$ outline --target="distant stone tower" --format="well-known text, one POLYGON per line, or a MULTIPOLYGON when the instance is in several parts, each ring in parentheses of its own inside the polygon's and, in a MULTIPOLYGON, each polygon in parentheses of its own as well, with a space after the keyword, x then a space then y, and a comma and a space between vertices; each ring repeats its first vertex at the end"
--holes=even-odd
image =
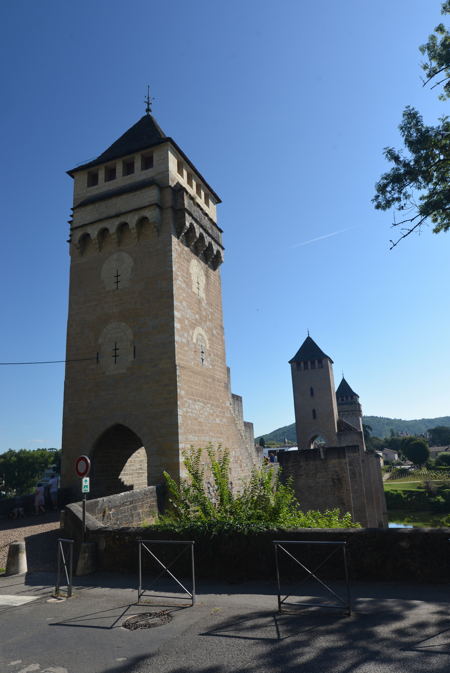
POLYGON ((337 406, 339 417, 363 433, 362 414, 362 408, 359 401, 359 397, 351 388, 343 376, 343 378, 336 391, 337 406))
POLYGON ((95 160, 68 171, 75 184, 70 240, 71 266, 63 424, 62 485, 79 493, 79 481, 74 472, 74 461, 79 454, 88 454, 92 460, 92 495, 103 495, 160 483, 165 469, 176 478, 183 474, 182 449, 220 444, 231 450, 233 478, 236 484, 259 459, 253 441, 253 425, 242 421, 242 398, 231 394, 225 352, 219 268, 223 260, 222 230, 216 224, 216 206, 221 200, 173 139, 165 135, 149 111, 95 160))
POLYGON ((292 375, 298 451, 281 452, 278 457, 284 478, 292 477, 295 490, 303 509, 317 509, 321 511, 338 507, 343 512, 350 512, 354 521, 369 527, 387 527, 387 513, 379 460, 375 453, 366 452, 362 424, 362 411, 358 396, 350 387, 344 377, 335 393, 331 358, 324 353, 309 335, 290 362, 292 375))
POLYGON ((290 360, 293 388, 298 448, 311 448, 315 445, 321 444, 332 445, 336 444, 337 422, 338 415, 331 358, 323 352, 310 336, 308 336, 294 357, 290 360))

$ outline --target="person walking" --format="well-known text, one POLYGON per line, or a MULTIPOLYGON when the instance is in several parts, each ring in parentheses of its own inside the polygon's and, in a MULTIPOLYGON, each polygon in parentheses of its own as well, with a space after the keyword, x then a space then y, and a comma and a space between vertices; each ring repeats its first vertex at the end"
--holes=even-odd
POLYGON ((36 487, 35 494, 34 492, 35 497, 34 501, 35 513, 37 516, 40 512, 45 513, 45 509, 44 505, 45 501, 44 488, 43 484, 39 482, 36 487))

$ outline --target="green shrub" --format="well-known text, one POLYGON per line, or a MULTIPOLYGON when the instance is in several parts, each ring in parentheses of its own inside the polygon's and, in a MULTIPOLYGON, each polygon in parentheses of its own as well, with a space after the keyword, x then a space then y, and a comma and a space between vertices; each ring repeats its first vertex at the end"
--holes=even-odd
POLYGON ((184 461, 189 477, 178 484, 168 473, 164 473, 169 495, 169 512, 161 517, 155 528, 160 530, 208 532, 212 533, 261 531, 270 529, 315 528, 340 528, 359 527, 351 519, 350 513, 342 514, 336 509, 323 512, 314 511, 302 512, 290 481, 283 483, 280 478, 281 471, 268 466, 262 469, 254 469, 249 479, 238 493, 234 491, 230 482, 230 459, 228 451, 220 449, 216 451, 209 446, 206 450, 209 461, 207 476, 203 449, 193 449, 183 453, 184 461))

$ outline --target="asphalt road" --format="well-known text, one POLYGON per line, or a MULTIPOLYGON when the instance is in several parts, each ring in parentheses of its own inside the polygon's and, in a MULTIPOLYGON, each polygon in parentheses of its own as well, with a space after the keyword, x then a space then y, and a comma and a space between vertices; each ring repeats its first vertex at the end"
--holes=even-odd
POLYGON ((269 673, 281 671, 285 673, 450 673, 450 587, 442 586, 375 584, 357 584, 352 587, 354 611, 351 617, 344 617, 340 611, 308 609, 293 615, 278 614, 273 585, 251 584, 230 586, 200 585, 195 607, 182 607, 182 600, 166 593, 167 586, 158 594, 151 593, 147 605, 136 605, 135 578, 100 574, 84 579, 71 600, 57 601, 51 598, 54 579, 52 575, 32 573, 25 577, 0 577, 0 673, 229 673, 237 671, 269 673), (155 628, 130 631, 121 626, 127 617, 145 612, 157 612, 168 609, 173 621, 155 628), (34 599, 21 605, 11 605, 27 598, 34 599))

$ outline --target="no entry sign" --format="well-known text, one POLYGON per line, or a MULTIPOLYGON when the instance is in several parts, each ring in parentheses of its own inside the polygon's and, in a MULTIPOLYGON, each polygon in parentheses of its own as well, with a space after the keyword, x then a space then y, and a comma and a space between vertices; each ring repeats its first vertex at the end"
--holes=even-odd
POLYGON ((76 472, 79 477, 85 477, 89 474, 91 463, 89 457, 85 455, 81 455, 83 456, 78 457, 76 461, 75 466, 76 472))

